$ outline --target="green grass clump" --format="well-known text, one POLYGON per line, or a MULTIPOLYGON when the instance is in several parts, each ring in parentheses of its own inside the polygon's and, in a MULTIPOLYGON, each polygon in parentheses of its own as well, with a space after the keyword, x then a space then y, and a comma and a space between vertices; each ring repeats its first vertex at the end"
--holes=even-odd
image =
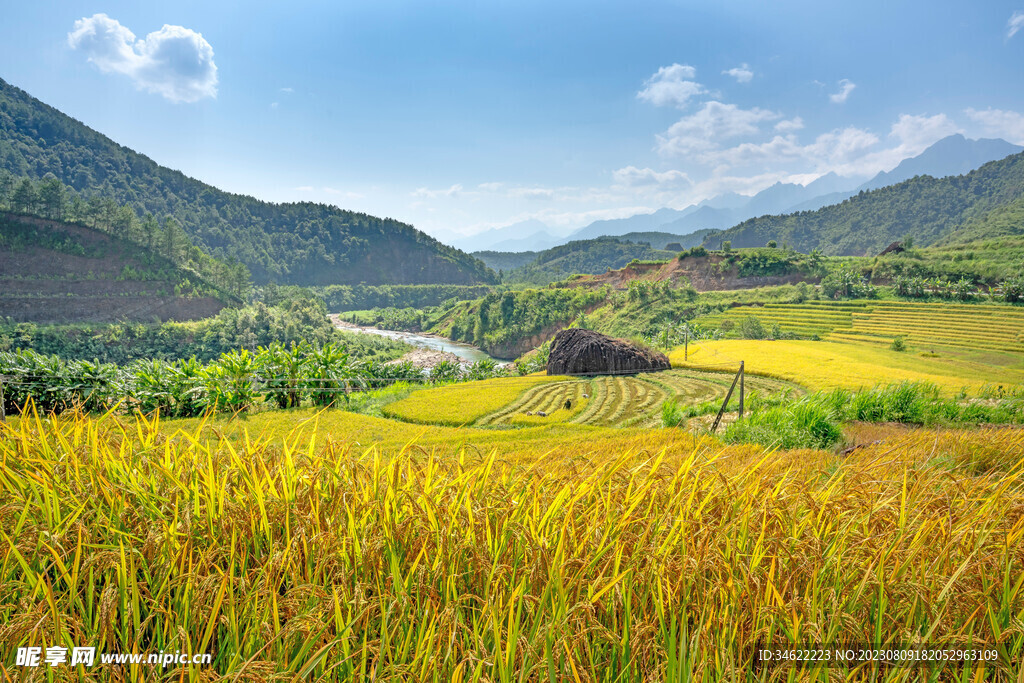
POLYGON ((769 448, 791 449, 804 448, 826 449, 831 447, 843 437, 839 423, 826 406, 805 398, 786 405, 776 406, 754 413, 748 418, 734 422, 723 432, 722 439, 727 443, 756 443, 769 448))

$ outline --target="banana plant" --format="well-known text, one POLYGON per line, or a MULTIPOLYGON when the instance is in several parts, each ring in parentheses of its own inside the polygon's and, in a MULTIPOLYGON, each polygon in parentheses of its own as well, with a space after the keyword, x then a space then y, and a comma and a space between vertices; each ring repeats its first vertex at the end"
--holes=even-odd
POLYGON ((274 342, 268 347, 257 348, 257 358, 259 370, 266 390, 266 400, 275 403, 280 408, 299 407, 303 393, 302 382, 310 362, 310 348, 307 342, 303 341, 297 345, 293 343, 290 349, 279 342, 274 342))
POLYGON ((312 401, 316 406, 329 406, 335 403, 340 393, 347 403, 350 391, 354 388, 363 388, 365 384, 361 369, 352 359, 344 348, 330 342, 320 347, 314 348, 310 354, 306 381, 312 401))
POLYGON ((257 367, 253 354, 246 349, 222 354, 218 360, 206 367, 205 374, 208 406, 217 412, 243 412, 248 410, 254 402, 257 394, 255 382, 257 367))

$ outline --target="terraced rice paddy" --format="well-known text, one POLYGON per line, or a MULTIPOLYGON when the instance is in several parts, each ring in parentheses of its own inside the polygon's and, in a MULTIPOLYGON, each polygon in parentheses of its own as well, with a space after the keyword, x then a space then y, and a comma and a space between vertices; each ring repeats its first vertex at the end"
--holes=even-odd
POLYGON ((565 377, 553 377, 538 375, 524 377, 500 378, 435 387, 414 392, 408 397, 385 407, 383 412, 388 416, 415 423, 430 424, 465 425, 500 409, 516 399, 528 389, 535 386, 566 379, 565 377))
POLYGON ((580 424, 623 427, 633 425, 651 418, 660 404, 670 396, 664 388, 644 378, 650 375, 626 376, 604 376, 595 378, 592 383, 594 393, 587 410, 580 414, 573 422, 580 424))
POLYGON ((590 380, 569 380, 546 384, 527 390, 519 399, 499 410, 478 420, 476 424, 480 426, 499 426, 543 424, 564 422, 576 416, 587 407, 590 398, 584 398, 592 393, 590 380), (543 416, 536 414, 537 412, 547 413, 543 416))
POLYGON ((869 302, 827 302, 807 302, 803 304, 784 304, 768 303, 761 306, 738 306, 723 312, 702 317, 697 320, 706 329, 719 328, 725 320, 732 324, 734 329, 747 316, 756 317, 767 329, 777 324, 782 332, 808 338, 817 336, 822 337, 839 328, 848 328, 852 323, 852 314, 869 310, 869 302))
POLYGON ((746 316, 756 317, 767 329, 776 324, 782 332, 806 338, 818 337, 832 341, 889 345, 898 335, 910 343, 924 346, 961 347, 1024 354, 1024 309, 1002 304, 925 303, 896 301, 819 302, 799 304, 766 304, 762 306, 739 306, 722 313, 702 317, 698 321, 707 328, 718 328, 727 320, 732 323, 734 331, 746 316))
POLYGON ((880 344, 888 344, 899 335, 912 345, 950 347, 965 347, 1024 354, 1024 309, 1007 306, 959 304, 945 303, 938 304, 894 302, 878 304, 861 312, 852 313, 850 326, 833 330, 826 338, 830 340, 880 344))
MULTIPOLYGON (((478 420, 474 426, 515 426, 565 423, 607 427, 653 426, 660 423, 660 407, 667 399, 688 405, 723 399, 734 376, 731 372, 707 372, 675 369, 661 372, 626 376, 601 376, 586 380, 569 380, 538 386, 528 390, 514 402, 478 420), (546 416, 535 415, 537 411, 546 412, 546 416), (564 408, 566 400, 571 404, 569 409, 564 408)), ((747 376, 746 392, 776 393, 782 390, 801 391, 796 385, 779 379, 747 376)))

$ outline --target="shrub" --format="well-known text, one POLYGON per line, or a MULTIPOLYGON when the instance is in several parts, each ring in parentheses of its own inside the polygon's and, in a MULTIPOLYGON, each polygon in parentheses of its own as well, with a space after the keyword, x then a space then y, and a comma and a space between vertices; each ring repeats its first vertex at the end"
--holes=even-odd
POLYGON ((743 338, 757 340, 766 338, 767 334, 761 321, 756 316, 747 316, 740 322, 740 332, 743 338))
POLYGON ((683 251, 678 255, 678 259, 682 260, 688 257, 701 257, 706 256, 708 252, 705 247, 699 245, 690 248, 688 251, 683 251))
POLYGON ((892 340, 890 345, 890 349, 894 351, 901 352, 906 350, 906 346, 905 342, 903 338, 898 336, 892 340))

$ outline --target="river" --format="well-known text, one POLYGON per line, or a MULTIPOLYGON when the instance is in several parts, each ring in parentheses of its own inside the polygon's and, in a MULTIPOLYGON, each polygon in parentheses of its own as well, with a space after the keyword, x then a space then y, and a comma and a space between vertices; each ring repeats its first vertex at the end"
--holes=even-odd
POLYGON ((379 329, 371 327, 360 327, 336 323, 337 327, 343 331, 373 334, 398 340, 415 347, 436 351, 449 352, 457 356, 463 361, 470 363, 488 359, 503 362, 498 359, 493 358, 477 347, 438 336, 417 334, 409 332, 379 329))

